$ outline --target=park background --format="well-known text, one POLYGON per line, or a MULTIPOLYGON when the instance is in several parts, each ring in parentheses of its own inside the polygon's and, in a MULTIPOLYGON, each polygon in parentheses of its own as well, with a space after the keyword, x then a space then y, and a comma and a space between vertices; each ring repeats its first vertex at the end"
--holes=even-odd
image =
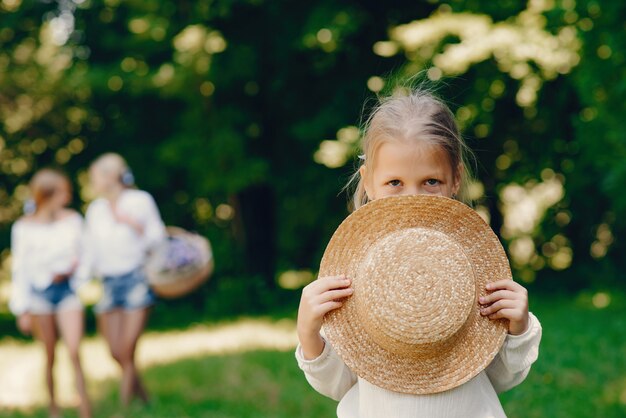
MULTIPOLYGON (((515 278, 530 289, 532 309, 545 327, 540 358, 526 382, 501 398, 510 417, 626 417, 626 350, 625 243, 626 173, 626 3, 617 0, 429 1, 141 0, 0 0, 0 416, 45 416, 41 349, 17 333, 6 303, 10 289, 10 226, 22 211, 28 178, 38 167, 59 165, 75 179, 75 207, 82 211, 89 200, 85 170, 97 155, 112 150, 127 157, 140 187, 154 194, 166 223, 197 231, 212 240, 217 268, 210 282, 184 299, 159 303, 138 353, 155 401, 146 409, 133 404, 127 416, 286 417, 333 417, 335 404, 314 392, 306 383, 293 358, 295 315, 301 287, 313 279, 326 243, 349 209, 343 187, 354 168, 360 125, 378 96, 392 93, 411 77, 429 81, 450 105, 477 160, 471 192, 477 210, 497 232, 509 254, 515 278)), ((88 337, 82 349, 96 416, 117 416, 116 373, 88 315, 88 337)), ((60 398, 67 408, 75 403, 68 363, 59 351, 60 398)), ((96 284, 82 296, 92 304, 98 292, 96 284)))

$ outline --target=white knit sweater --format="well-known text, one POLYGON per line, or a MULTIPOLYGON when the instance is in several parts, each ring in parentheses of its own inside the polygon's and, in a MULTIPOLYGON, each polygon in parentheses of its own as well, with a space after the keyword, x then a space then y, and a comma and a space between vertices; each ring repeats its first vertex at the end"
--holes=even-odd
POLYGON ((300 345, 296 350, 296 358, 308 381, 316 391, 339 402, 337 413, 338 418, 495 418, 506 417, 498 398, 497 393, 505 391, 519 384, 526 378, 532 364, 536 361, 542 332, 540 323, 534 315, 530 314, 529 328, 524 334, 516 336, 507 335, 503 346, 490 365, 470 381, 456 388, 440 393, 428 395, 414 395, 399 393, 380 388, 359 377, 349 369, 328 343, 318 358, 311 360, 304 360, 300 345))

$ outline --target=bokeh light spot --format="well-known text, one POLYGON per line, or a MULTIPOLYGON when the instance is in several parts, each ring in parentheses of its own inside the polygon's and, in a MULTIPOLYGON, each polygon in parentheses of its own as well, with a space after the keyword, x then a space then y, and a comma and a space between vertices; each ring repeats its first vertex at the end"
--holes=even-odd
POLYGON ((381 77, 377 76, 373 76, 368 79, 367 84, 368 89, 373 92, 377 93, 381 91, 384 87, 385 83, 383 79, 381 77))
POLYGON ((112 91, 118 91, 122 89, 123 85, 123 81, 121 77, 117 76, 113 76, 111 77, 110 77, 107 83, 108 88, 112 91))
POLYGON ((603 309, 609 306, 611 302, 611 298, 609 294, 605 292, 597 292, 592 298, 592 303, 595 307, 599 309, 603 309))
POLYGON ((333 37, 332 31, 326 28, 321 28, 317 33, 316 37, 319 42, 323 44, 331 41, 333 37))

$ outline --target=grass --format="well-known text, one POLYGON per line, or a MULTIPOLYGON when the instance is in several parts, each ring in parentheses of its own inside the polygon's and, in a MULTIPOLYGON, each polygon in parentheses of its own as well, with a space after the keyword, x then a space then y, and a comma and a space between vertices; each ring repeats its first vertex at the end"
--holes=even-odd
MULTIPOLYGON (((612 304, 603 309, 594 308, 589 295, 583 295, 575 299, 557 298, 542 298, 531 306, 542 322, 544 333, 539 359, 524 384, 501 396, 505 410, 510 418, 550 417, 555 418, 626 417, 626 337, 626 304, 623 296, 615 295, 612 304)), ((336 403, 317 394, 308 385, 294 360, 292 351, 251 351, 237 354, 207 355, 179 360, 169 364, 151 366, 144 372, 145 380, 155 400, 147 408, 136 404, 121 412, 117 405, 117 381, 109 380, 98 385, 99 397, 93 401, 97 417, 194 417, 235 418, 330 417, 335 416, 336 403)), ((13 418, 30 416, 45 417, 45 410, 35 408, 30 411, 12 411, 0 409, 0 415, 13 418)), ((75 417, 73 411, 68 411, 66 417, 75 417)))
MULTIPOLYGON (((309 388, 295 362, 292 352, 268 351, 255 351, 239 354, 193 358, 183 360, 167 365, 153 366, 144 373, 144 379, 154 399, 147 408, 137 402, 122 412, 118 406, 117 381, 107 381, 100 387, 104 397, 93 402, 97 417, 117 417, 121 416, 137 418, 166 417, 190 417, 225 418, 239 417, 272 418, 315 417, 333 416, 336 407, 334 402, 319 396, 309 388)), ((36 409, 27 413, 16 411, 0 411, 0 416, 15 417, 46 417, 45 410, 36 409)), ((75 412, 67 410, 66 417, 76 417, 75 412)))
POLYGON ((593 308, 590 295, 582 295, 574 300, 557 299, 553 300, 543 299, 533 308, 542 323, 543 333, 539 359, 524 383, 501 397, 509 418, 559 417, 568 418, 598 417, 611 418, 626 417, 626 337, 626 305, 623 295, 616 294, 612 304, 604 309, 593 308))

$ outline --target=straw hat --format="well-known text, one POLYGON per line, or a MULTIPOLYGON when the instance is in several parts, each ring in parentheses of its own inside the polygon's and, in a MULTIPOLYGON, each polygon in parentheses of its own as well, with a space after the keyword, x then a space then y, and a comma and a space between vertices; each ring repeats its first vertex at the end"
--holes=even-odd
POLYGON ((319 277, 344 274, 352 279, 353 295, 345 300, 342 307, 327 314, 323 322, 326 338, 346 364, 360 377, 379 387, 398 392, 413 394, 431 394, 451 389, 468 381, 489 365, 501 347, 506 336, 507 322, 503 320, 493 321, 480 315, 478 297, 486 294, 485 286, 488 282, 512 278, 507 258, 497 237, 476 212, 464 204, 445 197, 422 195, 379 199, 369 203, 353 213, 340 225, 328 245, 321 263, 319 277))

